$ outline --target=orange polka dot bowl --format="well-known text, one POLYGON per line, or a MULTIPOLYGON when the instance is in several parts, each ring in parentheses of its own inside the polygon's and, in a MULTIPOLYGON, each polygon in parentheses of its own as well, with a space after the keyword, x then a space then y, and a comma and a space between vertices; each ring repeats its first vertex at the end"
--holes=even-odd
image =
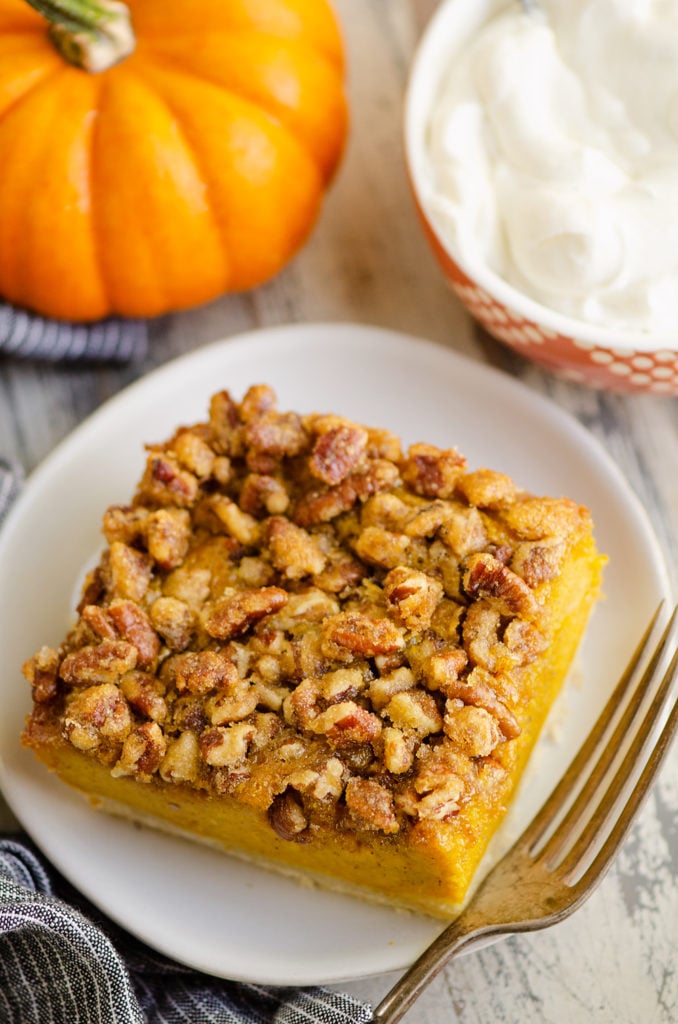
POLYGON ((511 285, 474 253, 462 252, 440 218, 431 196, 428 142, 432 110, 446 72, 457 50, 467 43, 490 8, 501 6, 501 0, 482 0, 472 5, 466 0, 443 0, 424 32, 411 67, 404 112, 404 138, 407 169, 416 208, 427 239, 449 285, 469 312, 492 336, 526 358, 567 380, 602 390, 670 396, 678 396, 678 323, 674 332, 628 331, 593 324, 567 316, 542 304, 511 285))

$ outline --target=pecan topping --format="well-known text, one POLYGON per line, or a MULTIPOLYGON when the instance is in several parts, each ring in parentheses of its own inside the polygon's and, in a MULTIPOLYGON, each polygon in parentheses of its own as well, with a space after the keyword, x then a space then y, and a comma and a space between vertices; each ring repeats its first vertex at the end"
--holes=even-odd
POLYGON ((442 450, 430 444, 417 443, 411 446, 401 468, 402 477, 415 493, 425 497, 446 498, 451 496, 459 478, 466 465, 466 460, 454 449, 442 450))
POLYGON ((110 773, 115 777, 126 775, 133 775, 144 781, 149 781, 151 777, 158 769, 166 752, 166 741, 161 729, 155 722, 148 722, 142 724, 131 732, 124 741, 120 758, 110 773))
POLYGON ((134 646, 137 652, 137 659, 136 663, 139 668, 149 668, 154 664, 159 654, 160 644, 156 633, 147 615, 137 604, 128 600, 117 599, 112 602, 107 609, 108 615, 120 637, 134 646))
POLYGON ((256 590, 233 592, 212 606, 208 611, 204 620, 205 629, 211 636, 220 640, 226 640, 246 632, 250 626, 266 616, 276 612, 286 604, 289 595, 279 587, 265 587, 256 590))
POLYGON ((346 424, 331 429, 320 435, 316 441, 309 462, 310 471, 317 478, 330 485, 338 484, 357 468, 363 459, 368 439, 367 431, 362 427, 346 424))
POLYGON ((127 672, 135 667, 138 655, 136 649, 132 644, 121 641, 105 641, 98 645, 86 646, 66 656, 61 663, 60 670, 61 678, 67 683, 77 686, 87 686, 93 683, 115 683, 127 672))
POLYGON ((323 649, 328 657, 344 658, 347 654, 354 654, 369 658, 379 654, 385 654, 400 650, 406 645, 401 631, 387 619, 377 619, 367 615, 355 612, 347 612, 335 616, 329 619, 323 628, 323 649))
POLYGON ((358 778, 351 778, 347 784, 346 789, 346 804, 352 818, 360 828, 372 831, 382 831, 389 834, 399 831, 399 824, 395 814, 392 794, 383 786, 374 780, 358 778))
POLYGON ((225 390, 212 397, 208 421, 179 427, 165 443, 148 446, 145 471, 130 505, 115 505, 103 516, 107 549, 84 584, 78 618, 59 648, 42 648, 23 668, 38 709, 25 734, 28 744, 48 727, 111 773, 150 787, 177 785, 210 801, 227 796, 267 815, 273 829, 286 841, 312 842, 321 830, 351 832, 359 844, 401 833, 416 842, 474 831, 474 793, 502 804, 521 748, 512 744, 539 704, 531 664, 544 655, 554 636, 548 609, 552 590, 589 531, 588 512, 571 502, 530 496, 502 474, 483 469, 468 472, 464 458, 454 449, 414 443, 404 455, 397 436, 332 414, 280 412, 272 388, 254 384, 239 403, 225 390), (469 817, 449 824, 469 804, 469 817))
POLYGON ((275 516, 268 520, 267 529, 268 541, 271 551, 273 565, 289 579, 297 579, 322 572, 326 563, 326 559, 317 542, 307 531, 282 517, 275 516))
POLYGON ((177 458, 170 453, 151 451, 147 461, 146 470, 139 487, 139 497, 144 501, 151 504, 190 507, 197 497, 199 484, 195 475, 182 468, 177 458))
POLYGON ((44 646, 22 666, 22 671, 25 677, 32 686, 34 700, 38 703, 48 703, 58 694, 59 653, 56 649, 44 646))
POLYGON ((183 509, 157 509, 148 517, 147 534, 148 553, 162 570, 170 570, 181 564, 188 549, 190 536, 191 523, 189 513, 183 509))
POLYGON ((478 508, 496 510, 510 505, 515 499, 518 493, 518 489, 511 479, 507 475, 483 468, 475 471, 463 474, 457 481, 457 490, 465 497, 469 504, 478 508))
POLYGON ((478 553, 469 557, 463 583, 466 593, 473 597, 488 598, 497 602, 502 614, 510 616, 520 615, 526 618, 532 618, 538 609, 534 595, 523 579, 492 555, 487 553, 478 553))
POLYGON ((384 589, 389 603, 401 623, 409 630, 424 630, 428 628, 435 610, 443 594, 442 583, 422 572, 400 566, 392 570, 384 579, 384 589))

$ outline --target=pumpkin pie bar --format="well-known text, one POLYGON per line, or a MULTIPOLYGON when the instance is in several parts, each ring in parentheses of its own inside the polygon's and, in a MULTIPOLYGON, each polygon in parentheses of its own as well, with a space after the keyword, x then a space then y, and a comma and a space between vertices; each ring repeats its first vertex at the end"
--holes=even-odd
POLYGON ((238 402, 225 389, 212 397, 206 422, 179 429, 169 441, 148 446, 146 468, 130 503, 109 508, 102 517, 106 549, 86 579, 75 623, 59 648, 44 647, 23 666, 34 697, 22 740, 45 765, 103 809, 198 839, 302 878, 445 918, 457 913, 492 834, 500 824, 553 699, 564 681, 599 590, 603 558, 597 553, 589 511, 568 498, 533 497, 500 471, 469 467, 459 451, 417 442, 405 450, 396 435, 334 415, 282 412, 270 387, 257 384, 238 402))

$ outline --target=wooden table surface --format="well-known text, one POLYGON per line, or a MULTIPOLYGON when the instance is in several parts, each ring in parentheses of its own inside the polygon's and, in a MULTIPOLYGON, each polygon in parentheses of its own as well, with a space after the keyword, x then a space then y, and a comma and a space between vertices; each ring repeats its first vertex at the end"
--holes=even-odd
MULTIPOLYGON (((641 497, 665 555, 674 590, 678 594, 678 399, 602 394, 562 382, 515 357, 476 328, 443 282, 417 224, 408 191, 401 141, 402 102, 409 64, 421 24, 433 5, 429 0, 336 0, 349 52, 352 129, 346 157, 311 242, 291 265, 269 285, 244 296, 227 297, 194 311, 164 317, 152 323, 150 353, 144 361, 120 367, 56 366, 0 361, 0 455, 18 460, 30 472, 74 426, 105 400, 151 368, 204 343, 251 328, 281 323, 337 320, 375 324, 422 336, 483 362, 493 364, 570 412, 599 439, 641 497)), ((589 1024, 675 1024, 678 1017, 678 754, 675 749, 633 833, 601 888, 575 916, 549 931, 508 939, 451 964, 405 1019, 422 1024, 589 1024)), ((377 1002, 393 978, 382 977, 348 983, 342 988, 377 1002)))

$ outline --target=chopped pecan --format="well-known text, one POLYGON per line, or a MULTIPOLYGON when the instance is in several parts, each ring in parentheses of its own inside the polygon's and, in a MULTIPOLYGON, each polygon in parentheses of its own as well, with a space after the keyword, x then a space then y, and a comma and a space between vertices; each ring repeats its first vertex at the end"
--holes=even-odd
POLYGON ((216 456, 214 452, 206 442, 196 433, 191 430, 180 430, 172 442, 172 448, 180 464, 192 473, 199 479, 204 479, 210 476, 216 456))
POLYGON ((361 523, 363 527, 376 526, 384 528, 390 531, 401 533, 404 529, 405 524, 412 514, 412 507, 394 494, 387 492, 381 492, 376 494, 368 499, 361 510, 361 523))
POLYGON ((257 453, 269 455, 276 459, 299 455, 309 447, 309 439, 299 416, 294 413, 281 413, 270 410, 262 415, 255 417, 246 424, 244 431, 245 443, 257 453))
POLYGON ((189 513, 184 509, 169 508, 157 510, 149 515, 147 533, 147 548, 150 556, 162 570, 167 571, 175 568, 180 565, 184 558, 188 549, 191 524, 189 513))
POLYGON ((175 783, 192 783, 197 779, 200 771, 200 749, 196 735, 190 731, 183 731, 177 738, 170 741, 165 755, 159 767, 159 774, 164 781, 175 783))
POLYGON ((340 747, 355 743, 372 743, 379 735, 382 728, 382 723, 376 716, 351 700, 340 702, 332 705, 314 718, 310 724, 311 730, 315 733, 325 736, 332 746, 340 747))
POLYGON ((209 423, 213 448, 223 455, 236 456, 242 453, 241 424, 237 407, 227 390, 222 390, 211 397, 209 411, 209 423))
POLYGON ((247 391, 239 405, 239 412, 241 420, 245 423, 268 412, 274 411, 277 406, 277 400, 276 395, 272 388, 266 385, 252 385, 247 391))
POLYGON ((416 804, 416 815, 421 820, 429 820, 442 821, 450 819, 459 811, 460 804, 465 792, 465 787, 463 781, 455 775, 451 775, 438 786, 422 795, 416 804))
POLYGON ((392 793, 382 785, 375 780, 358 778, 350 778, 347 784, 345 793, 347 806, 351 817, 358 827, 370 831, 380 831, 388 834, 392 834, 399 831, 399 824, 395 813, 392 793))
POLYGON ((471 705, 465 705, 459 700, 448 700, 444 720, 444 731, 459 749, 470 757, 487 757, 498 744, 504 741, 505 737, 495 716, 484 708, 471 705))
POLYGON ((170 650, 177 651, 184 650, 189 644, 195 628, 195 620, 194 615, 188 605, 176 598, 163 596, 156 599, 150 607, 150 618, 155 629, 160 635, 170 650))
POLYGON ((481 513, 474 507, 450 506, 448 515, 441 527, 439 533, 439 537, 450 550, 459 558, 463 558, 470 554, 487 548, 488 538, 484 521, 481 513))
POLYGON ((314 582, 319 589, 335 594, 343 595, 361 581, 367 573, 365 567, 358 561, 350 557, 338 558, 330 563, 321 573, 314 576, 314 582))
POLYGON ((226 690, 235 685, 239 679, 237 668, 229 657, 221 651, 206 650, 187 652, 176 655, 170 659, 170 674, 178 693, 206 694, 215 689, 226 690))
POLYGON ((212 725, 222 725, 229 722, 241 721, 249 716, 256 708, 259 702, 260 694, 257 686, 246 682, 241 682, 213 696, 205 703, 205 710, 212 725))
POLYGON ((443 727, 443 718, 439 711, 435 700, 431 695, 420 690, 407 690, 394 695, 383 711, 383 715, 389 718, 394 725, 402 730, 411 730, 422 738, 441 731, 443 727))
POLYGON ((137 666, 143 669, 151 667, 156 662, 160 649, 160 643, 157 635, 148 617, 141 607, 133 602, 125 599, 116 599, 109 605, 107 612, 119 636, 124 640, 132 644, 137 650, 137 666))
POLYGON ((486 468, 482 468, 471 472, 465 473, 457 480, 457 491, 463 495, 471 506, 483 509, 496 510, 505 508, 514 502, 519 492, 516 486, 509 476, 486 468))
POLYGON ((163 585, 163 595, 180 600, 192 609, 197 609, 206 602, 210 594, 211 578, 211 572, 208 568, 192 567, 184 565, 174 571, 168 576, 163 585))
POLYGON ((433 537, 441 527, 453 513, 453 508, 449 502, 438 500, 421 507, 408 517, 404 525, 404 532, 410 537, 433 537))
POLYGON ((565 542, 557 538, 547 538, 541 541, 533 542, 523 542, 517 545, 514 551, 509 565, 513 571, 523 578, 529 587, 534 588, 545 582, 553 580, 559 573, 565 551, 565 542))
POLYGON ((364 472, 346 477, 341 483, 324 491, 307 494, 298 501, 295 507, 293 519, 301 526, 307 527, 330 521, 342 513, 349 511, 359 501, 363 501, 380 490, 386 490, 394 485, 399 475, 397 467, 385 460, 374 460, 369 465, 368 469, 364 472))
POLYGON ((32 687, 33 697, 37 703, 48 703, 58 694, 59 650, 44 645, 34 656, 26 661, 22 667, 22 672, 32 687))
POLYGON ((533 593, 523 579, 488 552, 470 555, 463 578, 463 585, 467 594, 474 598, 486 598, 496 602, 502 614, 509 616, 520 616, 528 619, 534 617, 539 607, 533 593))
POLYGON ((133 670, 122 676, 119 683, 121 691, 133 709, 141 715, 159 723, 164 722, 168 715, 167 704, 164 698, 165 687, 156 677, 144 672, 133 670))
POLYGON ((132 644, 122 641, 105 641, 100 644, 85 646, 67 655, 60 664, 60 677, 67 683, 74 686, 88 686, 94 683, 115 683, 127 672, 135 668, 138 656, 136 649, 132 644))
POLYGON ((407 456, 401 465, 401 472, 404 482, 410 486, 414 492, 425 497, 438 498, 447 498, 451 496, 458 480, 466 465, 466 460, 454 449, 442 450, 432 445, 419 443, 410 446, 407 456))
POLYGON ((308 730, 319 713, 318 703, 320 696, 317 679, 311 678, 304 678, 282 703, 286 722, 303 730, 308 730))
POLYGON ((367 427, 368 438, 367 449, 367 455, 371 458, 377 458, 387 460, 397 464, 402 458, 402 452, 400 440, 394 433, 386 429, 380 428, 367 427))
POLYGON ((460 700, 465 704, 484 709, 494 716, 505 738, 512 739, 520 735, 521 729, 514 715, 503 702, 498 699, 494 690, 491 685, 492 677, 482 669, 476 668, 464 679, 460 679, 455 683, 450 683, 447 689, 448 696, 452 699, 460 700))
POLYGON ((463 648, 456 646, 445 648, 431 655, 424 666, 424 678, 429 689, 438 690, 447 695, 447 687, 457 681, 460 674, 468 663, 468 657, 463 648))
POLYGON ((141 500, 155 505, 189 507, 195 502, 199 489, 198 480, 194 474, 182 468, 177 458, 171 453, 152 449, 148 457, 145 471, 140 484, 138 495, 141 500))
POLYGON ((383 762, 386 769, 393 774, 402 774, 408 771, 412 766, 414 758, 414 748, 417 736, 411 732, 406 735, 401 729, 393 727, 385 727, 380 736, 383 762))
POLYGON ((199 742, 200 750, 206 763, 214 767, 234 767, 243 762, 247 754, 248 747, 256 732, 255 726, 248 722, 237 722, 227 726, 218 726, 209 728, 200 735, 199 742))
POLYGON ((408 667, 400 667, 391 672, 376 678, 369 683, 368 695, 374 709, 380 711, 386 706, 395 694, 411 689, 417 685, 413 672, 408 667))
POLYGON ((78 749, 85 751, 96 749, 103 741, 122 742, 131 730, 132 720, 128 704, 117 686, 112 683, 104 683, 100 685, 91 686, 76 693, 68 702, 63 720, 63 730, 65 738, 78 749))
POLYGON ((119 639, 119 635, 106 609, 98 605, 88 604, 83 607, 80 612, 81 618, 87 625, 97 639, 104 640, 114 640, 119 639))
POLYGON ((103 532, 108 544, 118 541, 127 544, 133 545, 144 539, 146 530, 149 513, 147 509, 141 506, 112 506, 107 509, 103 518, 103 532))
POLYGON ((343 700, 354 699, 356 695, 365 688, 366 681, 360 668, 354 667, 350 668, 344 668, 329 672, 318 681, 318 689, 321 697, 330 704, 343 700))
POLYGON ((326 563, 326 558, 314 537, 301 527, 280 516, 269 518, 266 529, 267 540, 270 548, 273 564, 287 579, 299 579, 322 572, 326 563))
POLYGON ((249 627, 263 618, 280 610, 287 602, 288 594, 280 588, 272 586, 254 590, 240 591, 233 591, 207 609, 204 619, 204 626, 209 635, 220 640, 226 640, 246 632, 249 627))
POLYGON ((245 479, 240 493, 239 504, 244 511, 254 516, 260 517, 264 515, 282 515, 288 508, 290 499, 284 486, 279 480, 272 476, 263 474, 249 473, 245 479))
POLYGON ((354 543, 354 549, 356 553, 364 562, 390 569, 402 564, 404 555, 410 543, 409 538, 403 534, 392 532, 378 526, 367 526, 362 531, 354 543))
POLYGON ((368 658, 400 650, 406 645, 401 630, 387 619, 378 619, 368 615, 356 612, 344 612, 330 618, 322 627, 322 648, 326 656, 344 659, 348 656, 357 655, 368 658))
POLYGON ((218 520, 228 533, 232 537, 245 547, 250 547, 258 544, 261 530, 259 522, 247 512, 241 510, 235 502, 223 495, 215 494, 210 497, 206 503, 209 508, 216 516, 218 520))
POLYGON ((110 577, 110 590, 113 595, 137 602, 141 601, 147 592, 151 577, 152 567, 151 559, 145 554, 120 542, 113 542, 109 547, 108 570, 110 577))
POLYGON ((435 610, 444 593, 440 581, 420 571, 400 566, 387 573, 383 586, 388 602, 399 620, 408 630, 424 630, 428 628, 435 610))
POLYGON ((508 624, 503 635, 503 644, 515 664, 521 666, 529 664, 535 660, 548 646, 548 642, 544 636, 533 624, 520 619, 513 619, 508 624))
POLYGON ((330 485, 336 485, 342 481, 357 468, 364 459, 368 438, 367 431, 362 427, 347 423, 320 434, 315 443, 309 461, 309 468, 312 475, 330 485))
POLYGON ((127 776, 131 775, 143 781, 149 781, 153 775, 158 769, 166 753, 166 741, 161 729, 155 722, 146 722, 137 727, 125 738, 119 760, 111 771, 113 777, 127 776))

